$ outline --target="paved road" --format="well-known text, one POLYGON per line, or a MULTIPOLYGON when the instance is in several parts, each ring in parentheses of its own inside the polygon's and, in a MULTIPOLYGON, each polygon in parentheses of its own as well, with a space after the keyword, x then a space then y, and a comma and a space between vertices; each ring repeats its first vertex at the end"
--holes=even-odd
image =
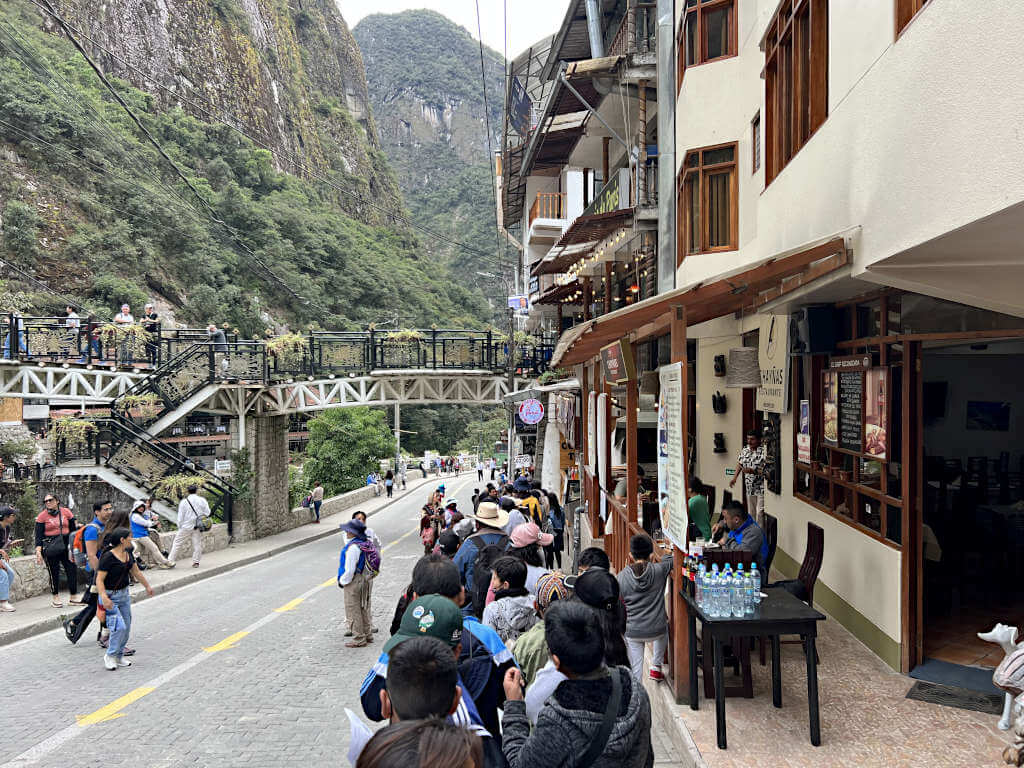
MULTIPOLYGON (((274 557, 137 604, 130 645, 138 649, 132 667, 108 673, 102 666, 102 652, 90 631, 77 646, 70 646, 59 629, 3 648, 3 703, 0 718, 0 768, 21 765, 153 768, 176 766, 345 766, 349 735, 346 706, 360 714, 357 689, 387 636, 394 605, 422 551, 417 534, 418 511, 430 485, 371 517, 369 523, 386 545, 382 573, 375 583, 374 620, 381 631, 373 645, 360 649, 345 649, 342 595, 335 582, 340 536, 332 536, 274 557)), ((445 479, 449 492, 468 508, 476 473, 445 479)))

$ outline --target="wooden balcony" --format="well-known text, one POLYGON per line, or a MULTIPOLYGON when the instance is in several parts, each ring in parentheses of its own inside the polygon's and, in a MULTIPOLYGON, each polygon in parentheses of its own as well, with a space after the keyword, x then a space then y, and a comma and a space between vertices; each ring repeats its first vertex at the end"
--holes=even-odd
POLYGON ((543 192, 537 194, 536 198, 531 207, 528 222, 528 226, 532 225, 533 221, 538 218, 553 219, 564 219, 566 216, 566 193, 557 193, 543 192))

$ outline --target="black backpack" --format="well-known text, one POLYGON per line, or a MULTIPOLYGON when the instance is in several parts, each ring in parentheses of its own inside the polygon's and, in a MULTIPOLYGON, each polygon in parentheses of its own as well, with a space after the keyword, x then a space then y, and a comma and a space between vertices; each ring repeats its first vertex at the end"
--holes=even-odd
POLYGON ((477 548, 477 553, 474 560, 472 592, 471 596, 473 614, 479 619, 481 618, 485 607, 487 594, 490 583, 490 577, 494 562, 505 555, 509 540, 508 536, 502 535, 496 543, 486 544, 480 533, 469 538, 477 548))

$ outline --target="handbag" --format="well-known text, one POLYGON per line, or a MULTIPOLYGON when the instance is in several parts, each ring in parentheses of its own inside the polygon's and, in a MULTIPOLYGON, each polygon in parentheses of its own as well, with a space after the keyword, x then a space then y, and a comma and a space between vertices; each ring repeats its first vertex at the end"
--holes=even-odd
POLYGON ((64 517, 58 510, 59 523, 59 534, 54 536, 46 537, 42 543, 42 552, 45 558, 50 559, 56 559, 65 557, 67 552, 67 545, 63 537, 64 533, 63 528, 64 517))
POLYGON ((196 529, 202 532, 206 532, 212 529, 212 519, 208 516, 200 515, 190 501, 186 497, 186 501, 194 513, 196 518, 196 529))
POLYGON ((576 768, 590 768, 601 756, 606 746, 616 719, 622 696, 621 678, 618 668, 611 668, 610 673, 612 688, 602 722, 587 751, 576 764, 576 768))

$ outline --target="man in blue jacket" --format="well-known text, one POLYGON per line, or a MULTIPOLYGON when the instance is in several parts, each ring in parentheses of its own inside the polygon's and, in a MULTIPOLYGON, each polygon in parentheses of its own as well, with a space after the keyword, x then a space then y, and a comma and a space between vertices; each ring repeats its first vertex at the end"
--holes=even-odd
POLYGON ((762 530, 748 514, 742 503, 735 501, 731 501, 723 508, 723 521, 728 528, 728 533, 722 541, 723 550, 750 551, 759 569, 763 571, 768 554, 768 544, 762 530))
POLYGON ((478 553, 487 546, 496 545, 504 547, 508 540, 503 530, 509 521, 509 513, 501 509, 497 503, 485 501, 479 504, 475 513, 471 517, 476 520, 477 532, 466 540, 460 548, 453 561, 459 571, 460 579, 466 590, 466 600, 463 606, 463 613, 468 616, 474 613, 473 597, 474 593, 474 564, 478 553))

